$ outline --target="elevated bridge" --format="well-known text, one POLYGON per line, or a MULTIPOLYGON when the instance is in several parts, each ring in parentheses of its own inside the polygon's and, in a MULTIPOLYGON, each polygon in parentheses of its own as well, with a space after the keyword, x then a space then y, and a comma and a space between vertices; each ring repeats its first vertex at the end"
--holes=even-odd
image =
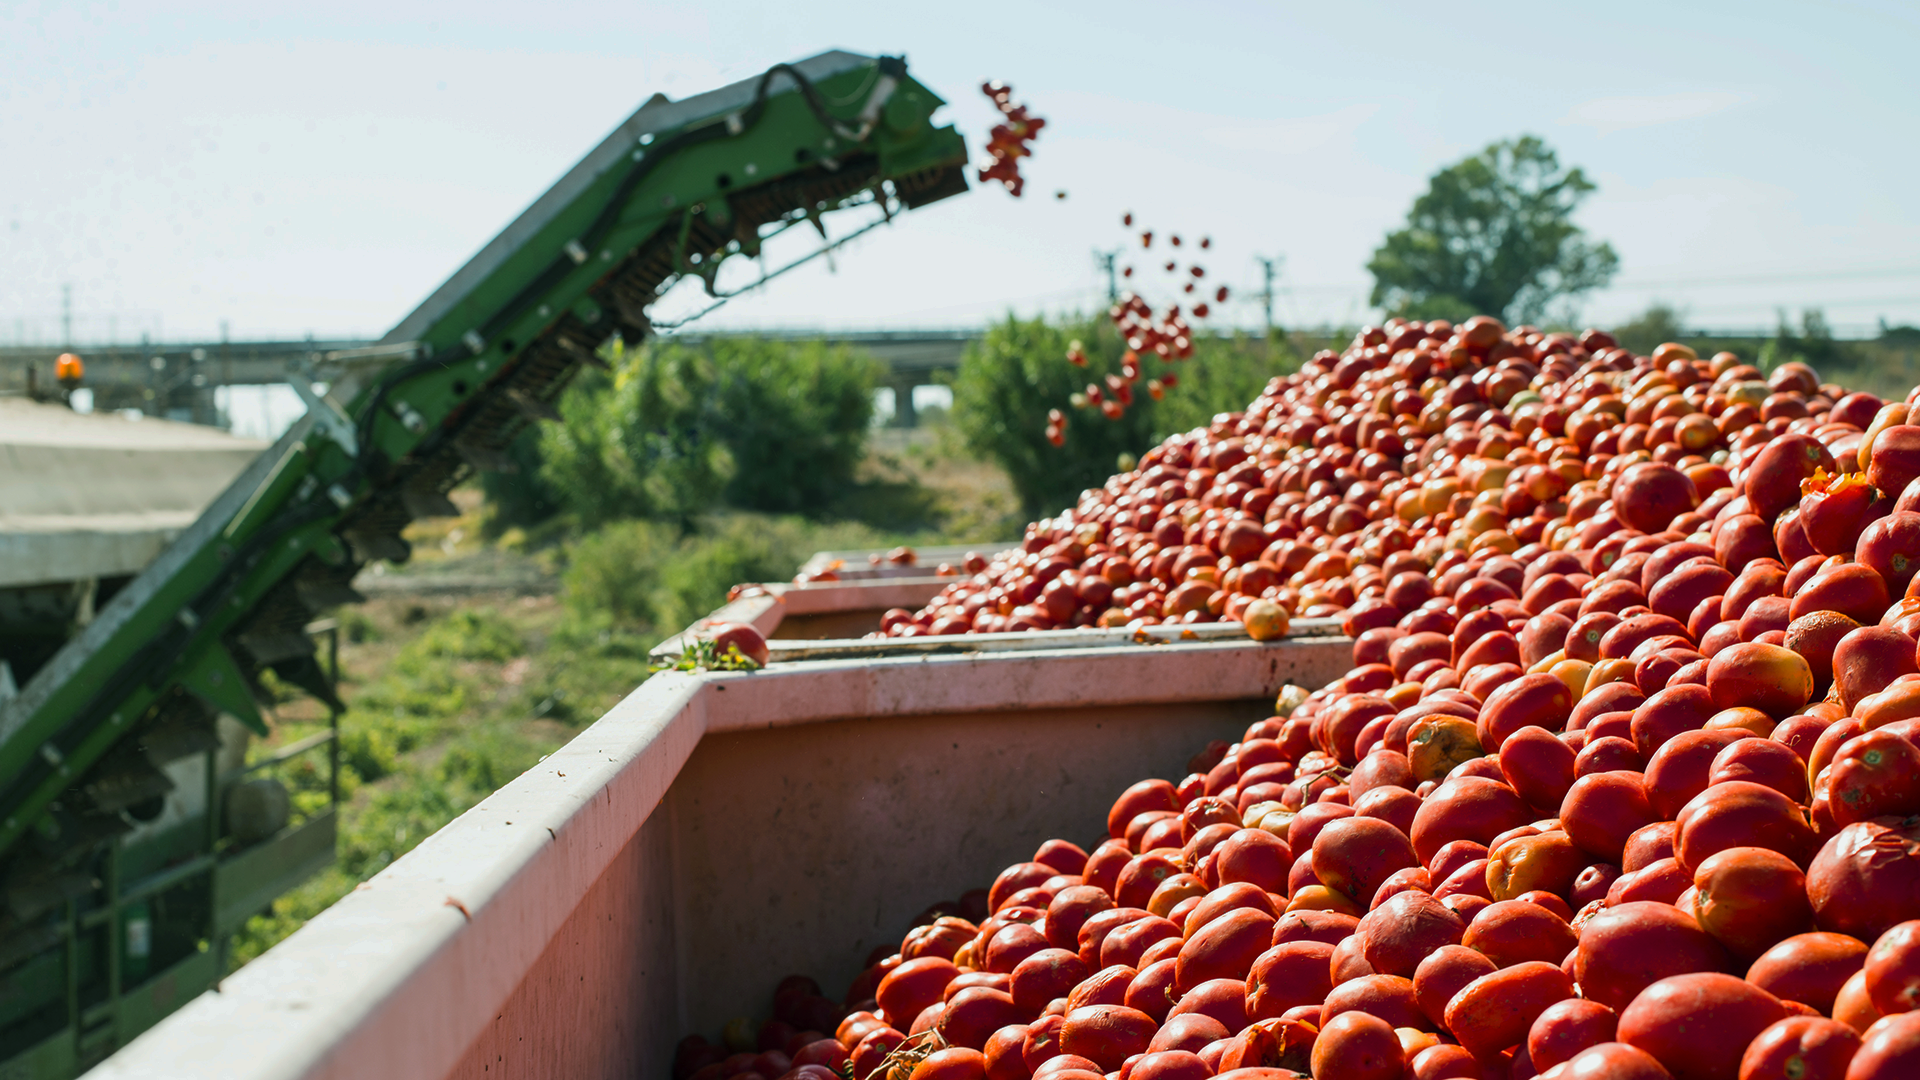
MULTIPOLYGON (((326 353, 368 346, 370 341, 347 339, 178 342, 159 344, 129 344, 74 348, 86 364, 85 385, 93 391, 95 410, 136 409, 148 415, 203 424, 218 423, 213 391, 221 386, 287 383, 289 368, 326 353)), ((776 340, 821 341, 864 349, 887 368, 881 384, 895 391, 895 426, 916 426, 911 390, 955 371, 968 344, 982 337, 979 329, 921 329, 873 331, 772 330, 744 332, 680 333, 673 339, 691 344, 724 338, 752 336, 776 340)), ((52 392, 55 358, 66 349, 56 346, 0 346, 0 396, 30 396, 52 392)))

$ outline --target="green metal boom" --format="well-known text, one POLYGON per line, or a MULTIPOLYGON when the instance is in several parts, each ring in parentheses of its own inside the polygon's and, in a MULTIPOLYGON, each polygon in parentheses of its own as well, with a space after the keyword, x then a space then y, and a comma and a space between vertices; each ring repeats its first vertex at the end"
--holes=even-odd
MULTIPOLYGON (((204 747, 219 713, 230 714, 264 735, 258 676, 264 669, 339 708, 304 629, 320 611, 357 598, 349 584, 365 561, 408 557, 401 531, 415 517, 454 513, 446 493, 474 470, 500 467, 508 444, 529 420, 547 417, 571 376, 614 334, 634 343, 647 331, 649 305, 677 281, 696 276, 717 297, 719 265, 732 254, 759 255, 762 241, 783 228, 820 222, 828 211, 867 205, 876 220, 967 190, 962 137, 931 119, 942 100, 909 77, 902 59, 829 52, 678 103, 657 97, 639 109, 372 348, 331 356, 332 389, 324 399, 295 377, 310 410, 11 700, 0 707, 0 896, 88 904, 88 866, 128 827, 127 808, 166 790, 165 747, 204 747)), ((24 901, 13 904, 13 927, 30 926, 24 901)))

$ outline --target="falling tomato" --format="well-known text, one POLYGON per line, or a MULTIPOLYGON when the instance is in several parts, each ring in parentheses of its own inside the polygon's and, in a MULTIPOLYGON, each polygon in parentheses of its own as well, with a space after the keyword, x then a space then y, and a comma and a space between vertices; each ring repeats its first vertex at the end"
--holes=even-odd
MULTIPOLYGON (((1007 121, 990 130, 987 149, 993 161, 988 168, 979 171, 980 182, 998 181, 1015 197, 1021 196, 1024 182, 1019 172, 1019 159, 1032 155, 1030 144, 1047 122, 1043 118, 1031 116, 1026 107, 1013 105, 1011 101, 1012 88, 996 80, 982 84, 981 89, 992 101, 1007 121)), ((1065 191, 1056 192, 1056 198, 1065 198, 1065 191)))

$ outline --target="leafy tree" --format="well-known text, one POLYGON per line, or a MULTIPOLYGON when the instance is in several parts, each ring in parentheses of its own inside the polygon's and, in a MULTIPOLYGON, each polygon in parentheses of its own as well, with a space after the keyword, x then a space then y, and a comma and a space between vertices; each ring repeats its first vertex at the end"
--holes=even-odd
POLYGON ((1428 191, 1415 200, 1406 227, 1389 234, 1367 265, 1375 280, 1371 303, 1408 317, 1460 319, 1475 313, 1497 314, 1512 322, 1540 322, 1554 302, 1572 299, 1611 280, 1619 260, 1608 243, 1591 243, 1571 219, 1576 207, 1596 188, 1578 167, 1562 170, 1555 152, 1536 136, 1500 142, 1433 175, 1428 191))
POLYGON ((563 498, 542 473, 540 450, 541 433, 538 425, 529 425, 507 447, 506 456, 515 468, 512 472, 489 471, 480 473, 479 482, 490 511, 484 525, 490 535, 498 535, 511 526, 531 526, 547 520, 563 508, 563 498))
POLYGON ((1686 333, 1683 324, 1683 316, 1673 306, 1663 303, 1654 303, 1644 312, 1613 330, 1614 337, 1625 347, 1640 355, 1649 355, 1660 344, 1671 341, 1681 341, 1686 333))
POLYGON ((688 525, 698 515, 721 506, 770 512, 825 514, 851 485, 865 449, 879 367, 870 356, 816 342, 792 343, 728 337, 694 347, 666 341, 615 354, 613 375, 585 379, 561 399, 562 423, 544 428, 540 449, 542 478, 587 525, 630 517, 672 519, 688 525))
POLYGON ((726 512, 703 517, 686 533, 664 522, 637 520, 612 522, 567 545, 561 592, 570 621, 564 632, 578 634, 605 628, 663 637, 718 609, 735 583, 787 580, 815 551, 888 546, 889 536, 857 523, 819 523, 793 516, 726 512))
POLYGON ((1908 348, 1920 345, 1920 327, 1909 325, 1890 325, 1882 316, 1879 320, 1879 342, 1885 345, 1908 348))
POLYGON ((1825 378, 1831 369, 1860 367, 1863 361, 1857 350, 1835 339, 1823 311, 1815 308, 1802 311, 1801 327, 1797 332, 1790 323, 1784 310, 1779 312, 1775 336, 1760 347, 1757 363, 1764 370, 1770 372, 1783 363, 1794 361, 1807 364, 1825 378))
POLYGON ((1108 319, 1084 317, 1055 322, 1009 318, 990 327, 982 340, 967 350, 954 383, 953 420, 971 450, 1003 467, 1030 517, 1069 507, 1084 488, 1101 484, 1114 473, 1123 454, 1139 455, 1168 434, 1206 425, 1216 413, 1244 409, 1274 375, 1297 369, 1298 359, 1277 334, 1272 345, 1256 338, 1203 336, 1195 339, 1193 358, 1172 365, 1148 356, 1133 404, 1119 420, 1109 420, 1096 409, 1072 409, 1071 394, 1120 370, 1124 346, 1108 319), (1045 441, 1046 413, 1052 407, 1069 414, 1065 445, 1057 448, 1045 441), (1146 378, 1174 373, 1179 382, 1157 403, 1146 392, 1146 378), (1064 359, 1073 340, 1079 340, 1090 361, 1084 369, 1064 359))

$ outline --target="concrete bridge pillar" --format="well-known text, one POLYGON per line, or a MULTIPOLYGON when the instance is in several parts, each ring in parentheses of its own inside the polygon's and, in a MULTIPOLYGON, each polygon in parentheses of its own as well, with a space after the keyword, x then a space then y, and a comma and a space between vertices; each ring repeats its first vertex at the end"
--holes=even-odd
POLYGON ((909 376, 904 378, 896 377, 890 380, 887 385, 893 390, 895 403, 894 414, 891 426, 906 428, 917 427, 917 414, 913 404, 913 390, 918 381, 915 377, 909 376))

